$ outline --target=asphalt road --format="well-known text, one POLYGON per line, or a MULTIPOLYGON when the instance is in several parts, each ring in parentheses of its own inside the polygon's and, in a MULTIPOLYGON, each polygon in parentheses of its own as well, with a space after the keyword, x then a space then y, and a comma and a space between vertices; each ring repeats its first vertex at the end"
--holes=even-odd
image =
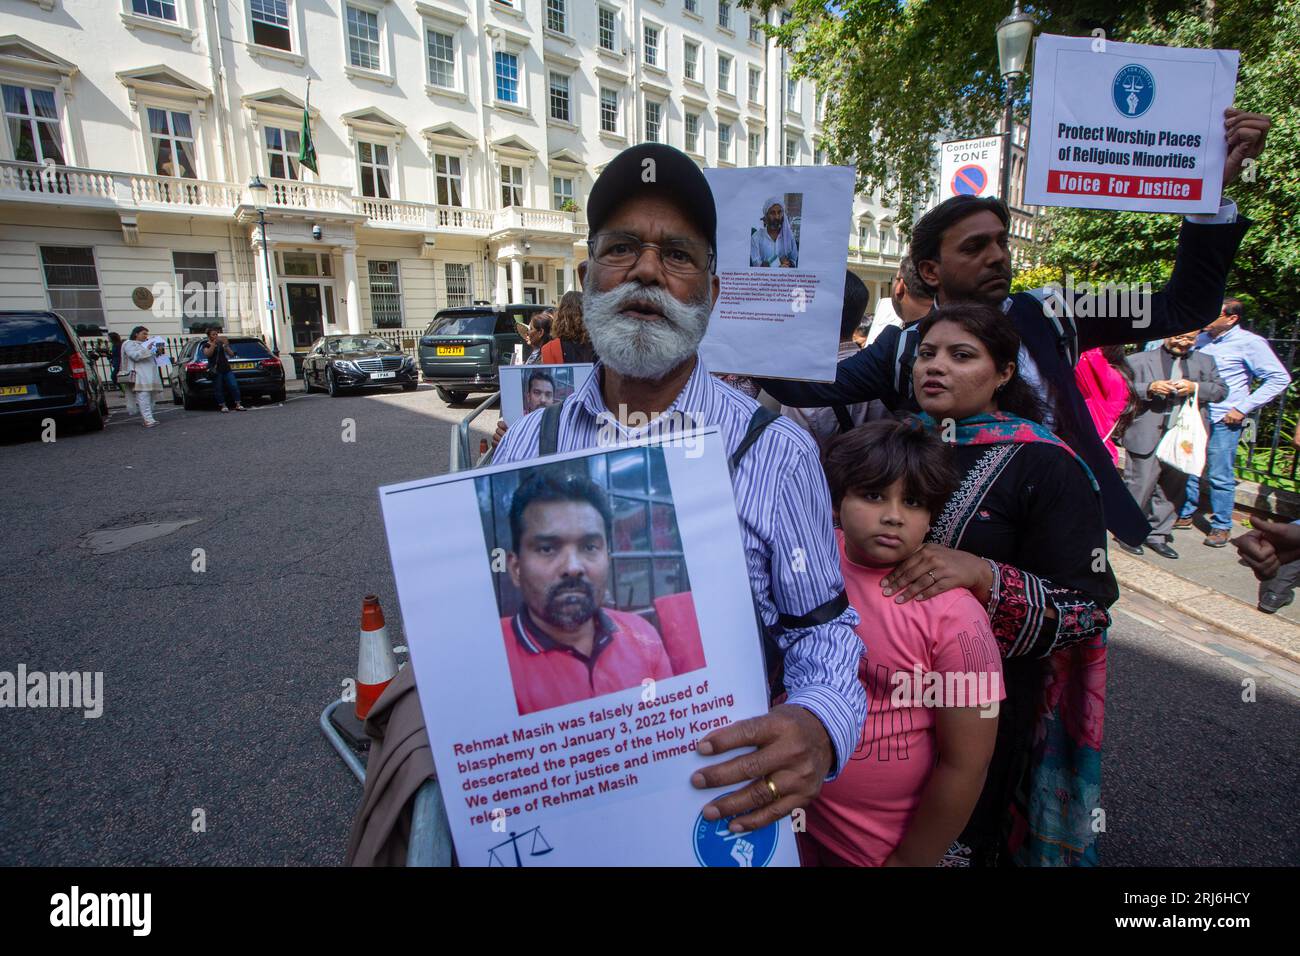
MULTIPOLYGON (((415 393, 299 397, 241 414, 166 409, 156 430, 125 420, 96 435, 67 435, 50 444, 29 438, 0 440, 2 649, 0 670, 104 672, 104 710, 96 720, 68 710, 0 710, 0 864, 338 864, 361 790, 319 733, 317 716, 355 670, 360 601, 368 591, 380 595, 395 643, 401 643, 399 615, 375 488, 446 471, 452 423, 466 415, 424 388, 415 393), (110 553, 115 530, 165 522, 194 522, 110 553), (207 570, 194 571, 195 548, 204 549, 207 570), (356 441, 344 442, 345 418, 354 420, 356 441), (194 833, 195 810, 203 810, 207 831, 194 833)), ((1300 699, 1276 679, 1260 681, 1256 703, 1241 703, 1241 672, 1121 613, 1114 630, 1103 791, 1108 820, 1102 860, 1110 865, 1299 863, 1295 805, 1300 699)))

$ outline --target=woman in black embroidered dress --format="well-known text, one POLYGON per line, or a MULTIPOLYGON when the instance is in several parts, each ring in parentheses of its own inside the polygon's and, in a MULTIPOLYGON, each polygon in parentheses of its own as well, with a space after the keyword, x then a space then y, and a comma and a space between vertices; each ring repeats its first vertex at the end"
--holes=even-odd
POLYGON ((978 865, 1089 865, 1097 862, 1092 811, 1098 804, 1108 608, 1118 597, 1118 588, 1106 560, 1106 532, 1099 496, 1091 472, 1066 444, 1043 427, 1040 402, 1018 372, 1019 337, 1003 317, 987 306, 965 303, 941 306, 922 322, 913 384, 926 423, 952 444, 961 485, 932 527, 928 543, 881 583, 899 601, 922 600, 955 587, 966 587, 985 604, 1003 657, 1007 696, 999 721, 998 743, 979 804, 955 852, 978 865))

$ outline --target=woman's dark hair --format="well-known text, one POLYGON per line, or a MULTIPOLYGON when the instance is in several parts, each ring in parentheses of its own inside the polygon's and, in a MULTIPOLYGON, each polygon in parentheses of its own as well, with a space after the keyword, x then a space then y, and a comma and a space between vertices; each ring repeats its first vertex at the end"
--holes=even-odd
POLYGON ((1116 422, 1111 433, 1111 440, 1117 444, 1136 417, 1141 402, 1134 385, 1134 375, 1126 360, 1126 352, 1123 345, 1102 346, 1100 352, 1109 365, 1124 378, 1127 387, 1128 397, 1125 407, 1116 422))
POLYGON ((141 325, 136 325, 131 331, 128 338, 134 340, 137 334, 146 329, 148 327, 141 325))
POLYGON ((112 331, 110 331, 107 335, 108 340, 115 345, 121 342, 121 337, 119 333, 112 331))
POLYGON ((555 319, 552 327, 554 338, 588 345, 590 341, 583 319, 583 306, 581 292, 569 291, 562 296, 555 312, 555 319))
POLYGON ((1018 358, 1021 341, 1009 319, 996 309, 980 303, 962 302, 941 305, 919 323, 918 343, 923 343, 929 332, 937 323, 945 321, 955 323, 976 338, 989 353, 996 369, 1001 371, 1009 364, 1017 364, 1011 378, 995 394, 998 410, 1042 424, 1045 410, 1037 395, 1020 374, 1018 358))
POLYGON ((590 505, 602 518, 607 544, 613 540, 612 532, 613 516, 605 491, 588 477, 556 470, 537 469, 514 492, 509 511, 509 520, 513 551, 519 551, 524 533, 524 514, 528 506, 533 503, 574 502, 590 505))
POLYGON ((531 321, 537 330, 542 333, 543 338, 540 344, 544 344, 552 339, 552 326, 554 315, 551 311, 547 311, 534 314, 531 321))
POLYGON ((823 464, 834 505, 838 508, 847 493, 882 492, 899 479, 903 479, 905 493, 921 501, 933 516, 940 512, 956 487, 956 474, 949 447, 936 436, 926 431, 915 418, 903 421, 883 420, 867 423, 835 436, 823 455, 823 464))
MULTIPOLYGON (((952 226, 970 216, 985 211, 994 212, 1005 227, 1009 227, 1010 216, 1007 204, 997 197, 977 197, 966 195, 960 195, 949 198, 926 213, 914 226, 908 254, 914 268, 919 268, 920 263, 927 260, 938 261, 943 234, 952 226)), ((937 291, 920 279, 929 296, 937 291)))

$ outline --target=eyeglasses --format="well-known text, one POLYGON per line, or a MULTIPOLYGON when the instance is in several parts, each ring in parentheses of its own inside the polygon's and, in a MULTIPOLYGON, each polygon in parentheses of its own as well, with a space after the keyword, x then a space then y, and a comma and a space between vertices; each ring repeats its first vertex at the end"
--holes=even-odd
POLYGON ((714 254, 703 244, 688 240, 673 240, 660 244, 643 242, 638 237, 628 234, 615 233, 598 235, 587 242, 590 256, 602 266, 619 269, 631 269, 639 260, 645 249, 652 248, 657 251, 664 270, 672 274, 687 277, 697 277, 712 269, 714 254))

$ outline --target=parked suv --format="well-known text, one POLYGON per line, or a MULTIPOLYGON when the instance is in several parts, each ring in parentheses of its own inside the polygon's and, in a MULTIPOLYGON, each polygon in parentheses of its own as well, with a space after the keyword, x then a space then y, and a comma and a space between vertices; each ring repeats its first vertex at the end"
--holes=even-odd
POLYGON ((519 304, 502 306, 480 305, 444 309, 435 314, 419 343, 419 361, 424 380, 436 386, 439 397, 449 403, 463 402, 469 393, 496 391, 499 387, 498 366, 511 363, 515 345, 524 343, 516 324, 528 324, 534 314, 550 309, 545 305, 519 304))
MULTIPOLYGON (((250 336, 229 336, 228 342, 236 357, 229 359, 242 399, 264 395, 274 402, 283 402, 286 398, 284 369, 281 361, 273 356, 261 339, 250 336)), ((208 340, 204 337, 188 341, 174 360, 176 366, 171 383, 173 401, 188 410, 194 409, 201 403, 215 403, 213 380, 209 372, 207 358, 201 350, 208 340)))
POLYGON ((93 357, 85 349, 69 323, 58 314, 48 311, 0 311, 0 423, 24 424, 50 417, 94 431, 102 429, 109 414, 103 385, 94 367, 93 357))

